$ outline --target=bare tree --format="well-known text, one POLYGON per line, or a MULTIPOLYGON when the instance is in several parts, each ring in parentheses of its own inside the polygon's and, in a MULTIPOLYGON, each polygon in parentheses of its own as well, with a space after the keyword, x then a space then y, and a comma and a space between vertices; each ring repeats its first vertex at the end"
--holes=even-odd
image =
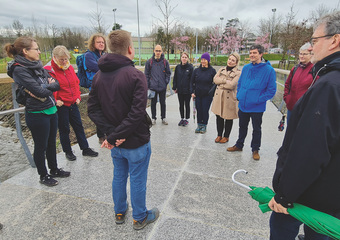
POLYGON ((24 28, 23 24, 17 19, 13 21, 12 26, 13 31, 14 31, 17 36, 18 37, 22 36, 22 35, 24 28))
POLYGON ((106 31, 106 27, 104 26, 103 19, 103 15, 101 9, 99 9, 98 4, 98 2, 96 2, 96 11, 93 11, 90 15, 90 21, 92 25, 94 31, 98 33, 101 33, 105 35, 106 31))
POLYGON ((170 6, 171 0, 155 0, 158 8, 163 16, 164 19, 162 20, 158 18, 157 18, 162 24, 164 28, 165 32, 166 40, 166 44, 165 48, 167 52, 167 57, 169 60, 170 44, 171 37, 169 33, 170 27, 173 23, 176 20, 174 19, 170 20, 171 14, 173 11, 178 5, 178 4, 174 7, 170 6))

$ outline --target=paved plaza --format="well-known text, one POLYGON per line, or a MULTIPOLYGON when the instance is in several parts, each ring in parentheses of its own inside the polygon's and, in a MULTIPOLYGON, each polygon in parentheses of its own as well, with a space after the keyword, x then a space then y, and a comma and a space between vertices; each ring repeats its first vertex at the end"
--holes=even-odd
MULTIPOLYGON (((250 145, 252 127, 251 123, 243 152, 227 153, 226 148, 235 145, 238 133, 238 120, 235 120, 229 143, 215 144, 216 132, 215 115, 211 113, 206 134, 194 134, 195 126, 192 116, 187 127, 178 127, 179 115, 177 95, 173 95, 167 98, 167 114, 168 126, 162 125, 160 119, 151 129, 151 139, 152 153, 149 170, 147 190, 147 208, 158 207, 161 212, 159 220, 139 231, 132 230, 131 207, 128 212, 126 224, 115 225, 111 189, 113 167, 109 150, 100 148, 97 137, 93 136, 88 139, 91 146, 100 152, 98 158, 83 157, 77 145, 73 147, 77 160, 73 162, 67 161, 63 153, 58 154, 59 167, 71 171, 71 177, 59 180, 59 185, 51 188, 40 184, 36 169, 30 168, 0 184, 0 221, 5 226, 0 232, 0 239, 94 239, 148 239, 152 240, 191 239, 236 239, 253 240, 269 239, 269 228, 268 224, 270 213, 262 214, 255 201, 247 194, 247 190, 232 182, 231 177, 234 171, 245 168, 249 173, 236 175, 238 180, 248 185, 261 186, 271 186, 271 180, 276 162, 276 153, 282 142, 284 133, 277 130, 281 114, 271 102, 267 102, 267 110, 263 115, 261 157, 260 161, 253 161, 250 145)), ((156 110, 160 113, 158 104, 156 110)))

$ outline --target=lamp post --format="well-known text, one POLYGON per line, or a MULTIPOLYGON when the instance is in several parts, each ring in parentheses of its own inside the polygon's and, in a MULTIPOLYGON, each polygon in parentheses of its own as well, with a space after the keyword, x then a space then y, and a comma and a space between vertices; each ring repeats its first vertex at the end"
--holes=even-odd
POLYGON ((137 1, 137 11, 138 27, 138 44, 139 48, 138 46, 139 50, 139 67, 141 67, 141 45, 140 36, 140 32, 139 17, 139 7, 138 0, 137 1))
POLYGON ((118 8, 114 8, 113 10, 114 16, 114 29, 112 30, 116 30, 116 22, 115 13, 117 9, 118 8))
POLYGON ((276 8, 274 8, 272 9, 273 15, 273 21, 271 25, 271 28, 270 31, 271 29, 269 42, 268 48, 268 52, 269 54, 269 50, 271 43, 273 31, 275 20, 275 16, 276 8))
POLYGON ((223 29, 223 23, 224 17, 220 17, 221 23, 221 38, 220 43, 222 41, 223 29))

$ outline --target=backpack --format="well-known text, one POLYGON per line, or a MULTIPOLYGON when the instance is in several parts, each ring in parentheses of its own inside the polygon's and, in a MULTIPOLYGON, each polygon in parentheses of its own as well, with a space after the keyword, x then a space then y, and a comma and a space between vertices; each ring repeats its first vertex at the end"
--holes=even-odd
MULTIPOLYGON (((167 59, 163 58, 164 70, 163 72, 165 72, 166 68, 166 60, 167 59)), ((153 57, 148 60, 150 60, 149 64, 150 62, 150 72, 152 68, 153 58, 153 57)))
MULTIPOLYGON (((78 56, 77 55, 76 62, 78 69, 77 75, 80 81, 80 86, 86 88, 90 88, 92 84, 92 79, 89 79, 86 72, 91 72, 91 70, 87 69, 85 65, 85 54, 87 53, 85 53, 78 56)), ((98 57, 94 54, 96 53, 90 52, 95 56, 96 60, 98 57)))

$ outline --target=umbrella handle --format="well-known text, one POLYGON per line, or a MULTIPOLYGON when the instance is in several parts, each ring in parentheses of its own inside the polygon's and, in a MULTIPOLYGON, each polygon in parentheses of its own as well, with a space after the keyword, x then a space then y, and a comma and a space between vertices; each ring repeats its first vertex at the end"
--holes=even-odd
POLYGON ((247 190, 252 190, 250 187, 235 180, 235 175, 241 172, 244 172, 245 174, 249 173, 247 171, 243 169, 238 169, 240 170, 235 171, 232 176, 232 178, 233 182, 243 187, 249 189, 247 190))

